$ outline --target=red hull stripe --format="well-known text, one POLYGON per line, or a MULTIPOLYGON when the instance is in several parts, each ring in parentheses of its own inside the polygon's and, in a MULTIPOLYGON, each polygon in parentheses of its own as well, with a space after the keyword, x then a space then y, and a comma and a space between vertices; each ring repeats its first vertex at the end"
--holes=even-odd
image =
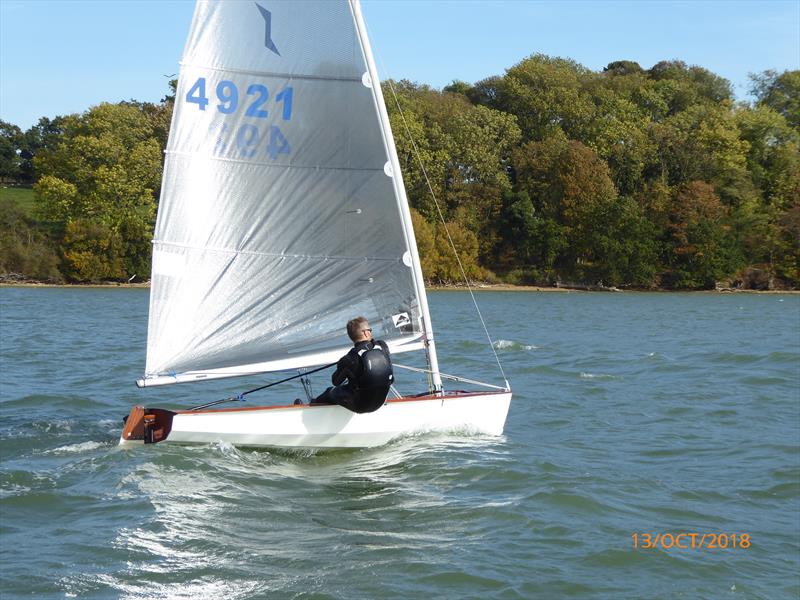
MULTIPOLYGON (((302 405, 286 405, 226 408, 193 411, 189 410, 182 410, 174 411, 176 414, 187 415, 238 412, 271 410, 280 409, 299 409, 318 408, 333 405, 323 405, 325 404, 313 405, 304 404, 302 405)), ((488 396, 504 394, 509 392, 501 391, 495 391, 491 392, 472 392, 454 393, 451 395, 440 396, 432 395, 391 399, 386 403, 397 403, 412 402, 434 400, 453 400, 470 397, 479 396, 488 396)))

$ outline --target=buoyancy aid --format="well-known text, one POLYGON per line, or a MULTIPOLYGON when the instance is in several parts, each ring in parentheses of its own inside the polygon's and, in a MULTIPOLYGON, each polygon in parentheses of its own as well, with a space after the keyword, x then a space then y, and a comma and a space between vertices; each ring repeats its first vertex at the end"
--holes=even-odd
POLYGON ((387 353, 381 345, 374 342, 371 348, 365 348, 358 351, 361 367, 361 373, 358 379, 357 386, 358 389, 370 389, 376 387, 389 387, 393 382, 393 371, 391 361, 387 353))
POLYGON ((387 348, 383 342, 373 342, 371 347, 359 349, 358 354, 360 360, 361 372, 356 385, 356 412, 362 413, 373 412, 384 404, 390 387, 394 380, 391 362, 387 348))

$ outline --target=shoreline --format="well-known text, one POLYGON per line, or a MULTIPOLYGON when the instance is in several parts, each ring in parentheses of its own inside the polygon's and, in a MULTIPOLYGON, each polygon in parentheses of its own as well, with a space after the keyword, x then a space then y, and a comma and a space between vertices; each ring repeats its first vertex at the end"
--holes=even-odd
MULTIPOLYGON (((496 292, 591 293, 700 293, 723 294, 737 293, 760 294, 800 294, 800 290, 796 289, 782 290, 758 290, 731 288, 724 288, 709 290, 678 290, 658 288, 654 289, 622 289, 614 287, 584 286, 571 286, 550 287, 530 285, 492 284, 481 283, 473 285, 471 289, 475 292, 492 291, 496 292)), ((111 282, 79 284, 61 284, 31 281, 0 281, 0 288, 26 287, 31 288, 55 288, 100 289, 118 288, 133 289, 140 288, 149 290, 150 282, 131 283, 111 282)), ((468 287, 464 285, 448 285, 435 284, 426 286, 426 291, 469 291, 468 287)))
MULTIPOLYGON (((480 284, 472 287, 472 291, 529 292, 542 292, 549 293, 553 292, 576 293, 704 293, 721 294, 740 293, 763 294, 800 294, 800 290, 758 290, 731 288, 727 288, 703 290, 681 290, 661 288, 645 289, 634 288, 626 289, 613 287, 583 286, 571 286, 550 287, 527 285, 497 284, 480 284)), ((468 291, 467 286, 426 285, 427 291, 468 291)))

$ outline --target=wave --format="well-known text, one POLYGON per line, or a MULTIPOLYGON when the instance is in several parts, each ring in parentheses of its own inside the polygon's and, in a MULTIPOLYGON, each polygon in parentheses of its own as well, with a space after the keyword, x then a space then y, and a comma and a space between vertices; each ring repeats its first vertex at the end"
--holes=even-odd
POLYGON ((579 376, 582 379, 586 379, 609 380, 616 380, 620 378, 614 375, 606 374, 596 374, 584 372, 581 372, 579 376))
POLYGON ((494 342, 493 346, 496 350, 513 351, 528 351, 542 348, 540 346, 524 344, 510 340, 501 339, 494 342))
POLYGON ((675 359, 662 353, 657 351, 653 351, 646 354, 643 358, 646 361, 651 361, 658 362, 663 361, 670 362, 675 360, 675 359))
POLYGON ((70 454, 88 452, 109 446, 107 443, 92 441, 86 441, 84 442, 76 443, 67 445, 44 451, 42 454, 70 454))
POLYGON ((106 405, 86 397, 74 395, 61 395, 35 394, 1 401, 0 406, 4 409, 17 409, 26 408, 39 409, 46 407, 51 410, 66 409, 92 409, 100 407, 105 407, 106 405))
POLYGON ((719 364, 744 365, 766 362, 768 363, 789 364, 795 364, 800 357, 800 353, 777 351, 766 354, 750 354, 727 352, 720 352, 704 355, 702 359, 719 364))

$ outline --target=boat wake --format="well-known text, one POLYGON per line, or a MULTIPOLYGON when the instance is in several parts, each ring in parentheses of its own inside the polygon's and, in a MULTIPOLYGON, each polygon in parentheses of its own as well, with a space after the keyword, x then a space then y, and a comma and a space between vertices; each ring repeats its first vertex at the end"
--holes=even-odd
POLYGON ((96 441, 87 441, 85 442, 71 444, 47 450, 41 453, 43 454, 54 455, 71 454, 75 454, 93 451, 101 448, 110 447, 110 444, 96 441))

